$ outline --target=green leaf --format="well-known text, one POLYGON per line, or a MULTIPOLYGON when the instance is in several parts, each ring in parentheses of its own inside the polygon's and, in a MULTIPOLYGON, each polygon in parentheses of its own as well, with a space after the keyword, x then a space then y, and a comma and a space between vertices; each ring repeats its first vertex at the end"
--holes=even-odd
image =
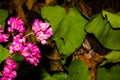
POLYGON ((106 68, 98 68, 97 71, 96 80, 110 80, 110 74, 108 73, 106 68))
POLYGON ((120 80, 120 75, 119 77, 120 71, 120 66, 114 66, 110 69, 107 69, 103 67, 104 68, 98 68, 97 71, 96 80, 120 80))
POLYGON ((120 50, 120 35, 119 37, 120 33, 120 29, 112 29, 106 19, 103 19, 103 18, 102 14, 97 14, 99 15, 95 15, 97 16, 95 17, 86 25, 85 30, 89 33, 93 33, 100 43, 106 48, 114 50, 120 50))
POLYGON ((108 21, 109 21, 113 28, 120 28, 120 22, 119 18, 120 20, 120 15, 111 13, 106 11, 103 11, 103 15, 104 17, 107 16, 108 21))
POLYGON ((19 53, 15 53, 12 57, 13 60, 16 61, 23 61, 24 60, 23 55, 22 57, 19 53))
POLYGON ((120 71, 120 66, 113 66, 110 71, 111 76, 111 80, 120 80, 120 75, 119 77, 120 71))
POLYGON ((116 14, 120 16, 120 12, 116 12, 118 13, 116 14))
POLYGON ((120 51, 113 51, 109 52, 106 56, 105 54, 105 58, 109 61, 107 62, 114 62, 112 63, 119 62, 120 62, 120 51))
POLYGON ((2 73, 0 71, 0 76, 2 76, 2 73))
POLYGON ((107 63, 115 63, 120 62, 120 51, 112 51, 110 52, 106 55, 105 56, 106 61, 105 59, 101 64, 101 66, 105 65, 107 63))
POLYGON ((73 53, 76 49, 78 49, 81 44, 85 38, 86 32, 84 31, 84 27, 87 22, 87 21, 80 13, 76 8, 70 8, 70 10, 66 16, 64 18, 59 25, 59 26, 56 31, 56 32, 53 37, 53 38, 56 42, 58 49, 59 53, 64 56, 67 57, 73 53))
POLYGON ((4 31, 5 24, 5 21, 8 16, 8 11, 4 9, 0 9, 0 25, 2 25, 4 31))
POLYGON ((80 13, 76 8, 71 8, 69 12, 68 13, 67 15, 65 9, 59 6, 45 6, 47 7, 43 7, 41 11, 42 17, 50 22, 52 29, 53 27, 54 33, 53 38, 51 39, 55 40, 58 48, 58 50, 60 54, 65 56, 66 57, 70 55, 72 53, 80 46, 83 41, 85 37, 86 33, 84 30, 84 26, 87 22, 87 21, 80 13))
POLYGON ((89 72, 87 67, 84 62, 83 62, 79 60, 74 60, 76 61, 72 61, 69 67, 68 74, 69 72, 68 79, 69 80, 91 80, 89 72))
POLYGON ((67 78, 67 74, 62 72, 55 73, 51 76, 44 68, 43 66, 40 66, 39 69, 41 79, 39 80, 66 80, 67 78))
POLYGON ((60 72, 59 73, 55 73, 52 77, 53 78, 56 80, 66 80, 68 76, 66 73, 60 72))
POLYGON ((3 48, 0 44, 0 63, 5 60, 8 56, 10 56, 9 50, 5 48, 3 48))
POLYGON ((62 20, 66 14, 66 12, 64 8, 60 6, 46 6, 41 9, 41 13, 42 17, 50 22, 52 29, 53 27, 53 32, 55 32, 58 27, 59 24, 62 20))
MULTIPOLYGON (((52 79, 51 75, 47 72, 43 66, 39 66, 39 70, 41 79, 39 80, 52 80, 52 79)), ((53 78, 53 80, 54 80, 54 79, 53 78)))

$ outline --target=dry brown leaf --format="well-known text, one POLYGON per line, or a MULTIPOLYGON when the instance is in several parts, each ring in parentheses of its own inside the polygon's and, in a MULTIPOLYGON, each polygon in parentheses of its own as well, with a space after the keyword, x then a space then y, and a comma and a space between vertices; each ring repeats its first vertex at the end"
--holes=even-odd
POLYGON ((22 6, 24 2, 24 0, 11 0, 11 2, 12 2, 17 6, 22 6))
POLYGON ((80 54, 79 59, 81 60, 86 64, 88 68, 91 68, 92 66, 91 61, 84 56, 81 56, 80 54))
POLYGON ((27 19, 26 21, 26 17, 24 11, 21 6, 19 6, 16 8, 17 16, 17 17, 21 19, 26 23, 27 19))
POLYGON ((87 66, 90 72, 91 80, 95 80, 96 78, 96 70, 98 65, 102 60, 103 62, 104 56, 102 56, 92 50, 91 47, 90 42, 86 39, 83 43, 83 45, 75 52, 73 56, 73 60, 80 60, 84 62, 87 66))
POLYGON ((26 22, 26 17, 24 11, 22 7, 24 2, 24 0, 11 0, 11 2, 15 5, 15 9, 17 14, 17 17, 21 19, 25 22, 26 22))
POLYGON ((52 0, 45 0, 45 4, 48 5, 52 3, 54 1, 52 0))
POLYGON ((60 55, 59 55, 57 50, 53 44, 52 49, 53 49, 52 53, 50 53, 47 55, 46 55, 50 60, 50 70, 53 71, 63 71, 63 69, 62 65, 60 61, 61 59, 60 55))
POLYGON ((83 14, 84 15, 88 18, 91 18, 92 16, 92 8, 91 8, 87 5, 85 4, 83 0, 79 0, 79 3, 76 3, 83 14))
POLYGON ((63 71, 63 69, 62 65, 60 61, 52 61, 51 59, 50 64, 50 70, 53 71, 63 71))
POLYGON ((41 9, 44 5, 45 7, 45 3, 43 3, 37 2, 39 3, 35 3, 32 8, 32 11, 36 13, 41 14, 41 9))
POLYGON ((96 69, 91 69, 90 72, 91 80, 96 80, 96 69))
POLYGON ((35 0, 27 0, 25 3, 28 10, 31 10, 33 6, 33 4, 37 1, 35 0))
POLYGON ((47 55, 46 56, 50 59, 56 61, 57 60, 61 60, 61 58, 59 54, 58 53, 57 49, 55 49, 57 48, 53 49, 52 53, 47 55))
MULTIPOLYGON (((90 56, 88 53, 85 53, 84 54, 82 53, 80 54, 80 52, 78 52, 78 54, 77 53, 75 55, 73 55, 73 60, 80 60, 83 61, 87 65, 88 69, 90 69, 90 75, 91 75, 91 79, 94 80, 96 79, 96 70, 99 62, 100 63, 105 58, 102 56, 99 55, 96 53, 97 55, 95 55, 95 53, 91 53, 91 57, 89 59, 88 56, 90 56), (94 54, 93 56, 92 54, 94 54), (83 54, 81 55, 81 54, 83 54)), ((84 51, 85 52, 85 51, 84 51)))

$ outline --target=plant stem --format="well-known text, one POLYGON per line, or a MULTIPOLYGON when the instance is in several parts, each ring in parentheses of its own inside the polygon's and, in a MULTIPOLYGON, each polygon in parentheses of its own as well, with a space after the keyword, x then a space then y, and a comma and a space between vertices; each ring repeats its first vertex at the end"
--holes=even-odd
POLYGON ((31 35, 34 35, 34 33, 32 32, 29 33, 24 36, 27 37, 31 35))

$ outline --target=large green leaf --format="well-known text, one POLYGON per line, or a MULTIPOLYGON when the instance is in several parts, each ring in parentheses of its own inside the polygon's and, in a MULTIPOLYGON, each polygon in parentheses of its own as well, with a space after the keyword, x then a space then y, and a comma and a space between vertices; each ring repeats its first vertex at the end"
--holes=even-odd
POLYGON ((120 71, 120 66, 114 66, 110 69, 102 68, 98 68, 97 73, 97 78, 96 76, 97 79, 95 80, 120 80, 120 75, 119 77, 120 71))
POLYGON ((59 73, 55 73, 52 77, 53 78, 56 80, 66 80, 68 76, 66 73, 60 72, 59 73))
POLYGON ((62 21, 59 25, 59 26, 56 31, 56 32, 53 37, 53 38, 56 42, 58 48, 58 52, 59 51, 61 55, 67 56, 67 57, 77 49, 78 49, 81 44, 85 38, 86 32, 84 30, 84 26, 87 22, 87 21, 80 13, 76 8, 71 8, 67 15, 66 15, 62 21))
POLYGON ((110 80, 110 76, 109 78, 110 74, 106 71, 108 70, 105 68, 98 68, 97 71, 96 80, 110 80))
POLYGON ((59 24, 66 14, 66 12, 64 8, 60 6, 46 6, 41 9, 41 13, 42 17, 50 22, 51 26, 52 27, 54 32, 55 32, 55 31, 58 27, 59 24))
POLYGON ((41 79, 39 80, 66 80, 68 75, 65 73, 61 72, 55 73, 51 76, 45 69, 43 66, 41 66, 39 67, 40 77, 41 79))
POLYGON ((103 18, 102 14, 98 14, 98 16, 97 14, 95 18, 94 18, 86 25, 85 30, 89 33, 93 33, 100 43, 105 47, 109 49, 116 50, 120 50, 120 35, 119 37, 120 33, 120 29, 112 29, 111 27, 105 18, 103 18))
POLYGON ((0 25, 2 25, 4 31, 5 24, 5 21, 8 16, 8 11, 3 9, 0 9, 0 25))
POLYGON ((8 56, 10 56, 9 50, 5 48, 3 48, 0 44, 0 63, 5 60, 8 56))
POLYGON ((115 63, 116 62, 120 62, 120 51, 112 51, 106 55, 105 54, 105 58, 109 61, 107 62, 111 62, 115 63))
POLYGON ((107 16, 108 21, 109 21, 113 28, 120 28, 120 22, 119 18, 120 20, 120 15, 111 13, 106 11, 103 11, 103 15, 104 17, 107 16))
POLYGON ((87 22, 87 21, 80 13, 76 8, 71 8, 69 12, 68 13, 67 15, 65 9, 59 6, 45 6, 47 7, 43 7, 41 11, 42 17, 50 22, 52 27, 54 31, 54 34, 52 39, 56 41, 57 46, 58 50, 59 51, 61 55, 68 56, 72 53, 80 46, 83 41, 85 37, 86 33, 84 30, 84 26, 87 22))
POLYGON ((120 51, 113 51, 109 52, 106 56, 105 54, 106 61, 105 59, 101 64, 101 66, 105 65, 107 63, 115 63, 120 62, 120 51))
POLYGON ((79 60, 74 60, 76 61, 72 61, 69 67, 68 74, 69 72, 68 79, 69 80, 91 80, 89 72, 87 67, 84 62, 83 62, 79 60))
POLYGON ((119 76, 120 72, 120 66, 113 66, 110 71, 111 76, 111 80, 120 80, 120 74, 119 76))

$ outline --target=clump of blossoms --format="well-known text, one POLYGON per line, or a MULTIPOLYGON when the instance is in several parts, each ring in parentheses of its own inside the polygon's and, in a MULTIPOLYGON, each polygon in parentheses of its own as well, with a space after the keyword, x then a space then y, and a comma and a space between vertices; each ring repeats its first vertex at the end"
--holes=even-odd
POLYGON ((2 78, 1 76, 0 80, 13 80, 17 75, 17 74, 16 70, 15 70, 17 66, 16 62, 15 62, 10 58, 12 57, 8 57, 7 59, 6 57, 5 64, 4 68, 2 72, 2 78))
POLYGON ((24 56, 25 60, 36 66, 37 66, 40 61, 39 62, 39 58, 41 58, 40 51, 38 47, 38 46, 35 45, 30 43, 25 43, 23 48, 20 52, 21 55, 24 56))
POLYGON ((35 19, 33 25, 32 26, 32 30, 33 30, 35 35, 36 35, 37 40, 41 41, 41 44, 46 44, 48 42, 46 40, 53 35, 52 28, 49 27, 49 23, 46 22, 45 24, 44 22, 37 20, 39 19, 35 19))
POLYGON ((10 25, 8 28, 8 32, 13 32, 14 30, 18 30, 20 32, 25 32, 24 22, 20 19, 19 18, 11 17, 9 21, 8 19, 8 25, 10 25))
POLYGON ((3 34, 2 26, 0 24, 0 42, 7 42, 9 37, 9 34, 3 34))
POLYGON ((22 36, 24 35, 21 33, 17 35, 13 38, 13 41, 11 45, 9 46, 9 50, 11 54, 16 53, 14 52, 19 52, 25 59, 26 61, 36 66, 38 65, 39 61, 39 60, 41 57, 39 46, 38 48, 36 45, 29 43, 26 42, 26 38, 22 36))
MULTIPOLYGON (((37 66, 40 61, 41 56, 41 52, 38 46, 34 44, 30 43, 28 43, 26 39, 26 35, 23 35, 25 31, 24 22, 20 19, 15 17, 11 17, 8 21, 8 26, 9 24, 8 31, 9 32, 14 33, 16 32, 14 31, 18 31, 16 35, 15 33, 14 35, 11 45, 9 47, 9 51, 11 55, 11 57, 6 58, 5 62, 5 66, 2 72, 2 78, 0 78, 0 80, 13 80, 17 75, 16 71, 15 70, 16 66, 17 68, 16 61, 15 63, 12 59, 12 54, 16 54, 19 53, 23 56, 25 60, 31 64, 34 64, 32 65, 37 66)), ((45 23, 41 21, 40 21, 37 19, 36 18, 32 26, 32 30, 33 30, 36 37, 36 39, 40 40, 41 44, 46 44, 47 42, 46 40, 53 35, 52 28, 49 27, 49 23, 45 23)), ((0 25, 0 42, 6 42, 8 41, 9 35, 7 34, 3 34, 2 28, 0 25)))
POLYGON ((13 41, 9 47, 9 50, 11 54, 17 52, 21 51, 23 47, 23 45, 26 41, 26 38, 22 36, 24 35, 21 33, 19 35, 18 33, 15 37, 14 35, 13 41))
POLYGON ((26 37, 23 36, 23 31, 24 33, 25 29, 23 26, 24 25, 22 21, 23 20, 21 20, 17 18, 14 17, 10 18, 11 19, 7 22, 12 26, 10 27, 8 27, 8 31, 12 31, 12 32, 16 30, 18 30, 20 33, 14 36, 13 41, 9 47, 9 50, 11 54, 16 53, 14 52, 19 52, 25 59, 26 61, 36 66, 37 66, 37 65, 39 62, 39 60, 41 56, 40 52, 39 47, 35 46, 34 44, 28 43, 26 41, 26 37), (12 29, 9 29, 10 28, 12 29))

